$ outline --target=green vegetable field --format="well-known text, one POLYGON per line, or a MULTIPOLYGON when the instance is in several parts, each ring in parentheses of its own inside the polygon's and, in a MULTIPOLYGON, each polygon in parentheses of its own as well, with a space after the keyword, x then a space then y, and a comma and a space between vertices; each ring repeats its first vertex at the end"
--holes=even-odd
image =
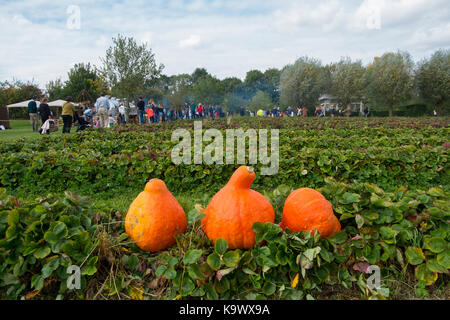
POLYGON ((225 135, 226 129, 279 129, 279 169, 277 175, 265 176, 260 174, 261 164, 254 164, 256 178, 251 188, 263 194, 271 203, 275 211, 275 223, 253 224, 257 244, 249 250, 231 249, 223 238, 213 245, 201 228, 202 211, 240 165, 173 164, 170 153, 177 142, 171 141, 172 132, 180 127, 193 131, 194 121, 181 121, 142 126, 122 126, 109 129, 2 142, 0 146, 0 299, 428 299, 449 299, 450 242, 450 173, 448 161, 450 145, 450 118, 338 118, 334 119, 302 118, 239 118, 203 121, 203 129, 217 128, 225 135), (130 204, 152 178, 162 179, 186 212, 188 230, 176 237, 176 244, 164 251, 153 253, 142 251, 125 232, 124 221, 130 204), (330 203, 343 229, 329 238, 323 238, 317 233, 283 231, 280 226, 285 200, 292 191, 302 187, 317 189, 330 203), (71 274, 66 271, 73 264, 81 269, 79 289, 67 288, 71 274), (374 265, 379 269, 381 284, 375 288, 371 285, 374 265))

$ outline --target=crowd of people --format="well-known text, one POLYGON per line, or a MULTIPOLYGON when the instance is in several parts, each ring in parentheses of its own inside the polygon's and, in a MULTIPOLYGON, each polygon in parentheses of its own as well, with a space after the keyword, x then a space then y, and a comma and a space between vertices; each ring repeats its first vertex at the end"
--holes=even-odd
MULTIPOLYGON (((225 113, 220 105, 207 105, 186 102, 182 108, 165 107, 161 102, 156 103, 152 98, 146 103, 142 97, 128 104, 123 100, 112 99, 103 92, 93 105, 81 104, 77 109, 70 95, 63 104, 61 116, 63 124, 62 133, 70 133, 73 124, 77 122, 77 132, 89 127, 94 128, 107 128, 117 124, 148 124, 186 119, 198 119, 202 118, 213 119, 229 116, 229 112, 225 113)), ((49 133, 56 124, 46 98, 43 98, 38 106, 34 98, 28 103, 28 111, 34 132, 49 133), (39 130, 39 115, 43 123, 39 130)), ((268 110, 261 109, 256 112, 242 110, 238 113, 242 116, 247 115, 261 117, 308 117, 308 111, 307 107, 297 107, 296 110, 290 106, 283 112, 278 105, 268 110)), ((323 117, 327 115, 332 117, 339 116, 350 116, 349 107, 345 110, 338 109, 333 106, 327 108, 322 104, 315 109, 314 117, 323 117)), ((363 116, 368 117, 370 111, 365 107, 363 116)))

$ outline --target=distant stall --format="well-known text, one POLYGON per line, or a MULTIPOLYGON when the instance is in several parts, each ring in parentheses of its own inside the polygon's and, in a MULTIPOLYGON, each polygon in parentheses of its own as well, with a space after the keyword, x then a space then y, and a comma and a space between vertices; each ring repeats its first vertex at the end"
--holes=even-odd
POLYGON ((9 121, 8 110, 6 107, 0 107, 0 125, 4 126, 6 129, 10 129, 10 125, 9 121))

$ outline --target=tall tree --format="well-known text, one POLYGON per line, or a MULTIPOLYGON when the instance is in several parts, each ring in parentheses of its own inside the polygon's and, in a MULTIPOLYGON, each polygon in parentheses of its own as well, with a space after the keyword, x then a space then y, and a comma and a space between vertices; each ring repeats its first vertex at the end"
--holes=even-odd
POLYGON ((193 85, 194 84, 198 83, 198 82, 206 77, 210 76, 206 69, 204 68, 196 68, 192 74, 191 77, 193 85))
POLYGON ((260 109, 270 109, 273 105, 272 100, 268 93, 259 90, 255 95, 250 101, 248 104, 249 110, 256 112, 260 109))
POLYGON ((429 60, 424 60, 420 62, 415 78, 417 87, 422 98, 423 98, 434 106, 439 115, 448 113, 450 108, 449 94, 450 92, 450 50, 439 50, 435 52, 429 60))
POLYGON ((248 102, 248 100, 246 100, 240 96, 232 93, 227 93, 224 98, 223 105, 229 113, 240 113, 241 109, 243 109, 248 102))
POLYGON ((353 101, 359 101, 362 99, 364 92, 364 83, 365 69, 360 60, 352 62, 350 58, 343 58, 330 69, 332 82, 331 93, 336 96, 337 100, 341 105, 346 106, 353 101))
POLYGON ((269 94, 272 100, 275 104, 278 104, 280 96, 280 92, 279 88, 281 71, 275 68, 269 68, 271 69, 267 69, 264 73, 264 77, 263 90, 264 91, 269 94))
POLYGON ((376 107, 387 108, 389 112, 389 116, 393 117, 393 110, 395 106, 409 99, 412 93, 413 77, 413 62, 408 52, 398 52, 396 53, 386 53, 380 58, 376 58, 373 63, 373 64, 368 67, 369 84, 368 91, 372 99, 378 105, 376 107))
POLYGON ((58 79, 50 81, 46 84, 46 89, 48 96, 48 98, 50 101, 62 99, 65 99, 66 95, 64 89, 64 84, 60 78, 58 78, 58 79))
POLYGON ((319 97, 323 92, 325 81, 325 73, 320 61, 309 57, 302 57, 295 62, 294 64, 286 66, 281 75, 280 80, 280 89, 281 93, 280 98, 280 102, 285 105, 298 106, 313 108, 317 103, 319 97))
POLYGON ((134 38, 118 35, 117 38, 113 38, 113 45, 107 49, 105 58, 101 59, 103 65, 100 70, 102 74, 111 88, 113 94, 119 97, 131 98, 135 95, 145 93, 149 83, 150 83, 159 77, 164 67, 162 64, 158 65, 155 60, 154 54, 147 44, 138 44, 134 38))
POLYGON ((65 84, 64 89, 64 94, 67 96, 71 96, 75 100, 82 90, 86 90, 93 99, 96 99, 99 95, 96 89, 96 84, 99 78, 96 70, 90 64, 78 63, 73 66, 68 73, 68 79, 65 84))

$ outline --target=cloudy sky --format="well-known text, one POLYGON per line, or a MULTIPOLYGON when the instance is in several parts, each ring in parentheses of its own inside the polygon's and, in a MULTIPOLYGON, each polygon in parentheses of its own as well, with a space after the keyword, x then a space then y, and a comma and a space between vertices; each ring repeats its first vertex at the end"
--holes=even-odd
POLYGON ((408 50, 416 61, 428 56, 439 48, 450 48, 450 6, 448 0, 296 0, 146 0, 105 0, 101 1, 83 0, 0 0, 0 81, 16 79, 21 80, 33 80, 43 87, 48 81, 58 78, 66 79, 68 70, 77 62, 88 62, 98 66, 113 37, 119 33, 149 44, 156 56, 157 62, 165 65, 164 74, 190 73, 197 67, 205 67, 211 73, 222 79, 231 76, 244 78, 247 71, 253 69, 265 70, 271 67, 280 68, 302 56, 307 55, 321 59, 323 63, 336 61, 345 56, 361 60, 366 64, 386 51, 408 50))

